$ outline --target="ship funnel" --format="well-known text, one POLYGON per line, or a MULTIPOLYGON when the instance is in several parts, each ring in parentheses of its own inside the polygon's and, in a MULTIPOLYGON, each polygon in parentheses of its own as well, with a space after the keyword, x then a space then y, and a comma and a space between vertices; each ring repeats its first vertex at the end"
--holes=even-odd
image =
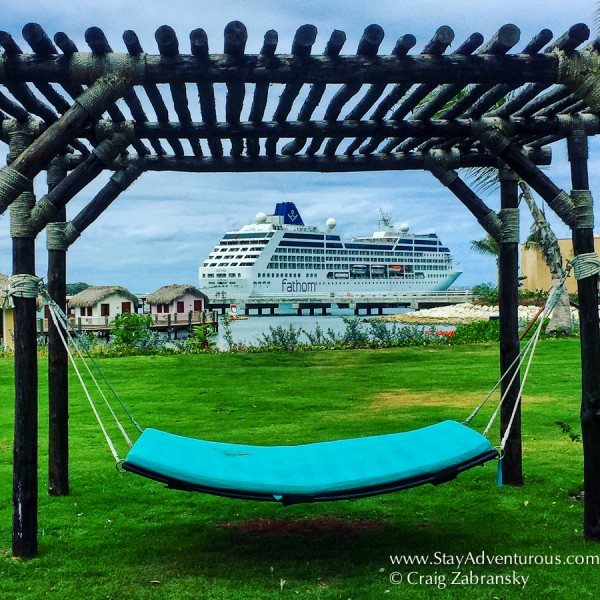
POLYGON ((283 217, 283 223, 290 225, 304 225, 303 221, 294 203, 292 202, 284 202, 276 204, 275 212, 275 216, 283 217))

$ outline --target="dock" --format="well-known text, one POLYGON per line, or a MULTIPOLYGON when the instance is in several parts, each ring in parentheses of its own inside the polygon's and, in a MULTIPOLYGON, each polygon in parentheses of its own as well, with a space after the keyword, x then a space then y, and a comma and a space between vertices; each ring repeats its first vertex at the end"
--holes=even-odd
POLYGON ((232 305, 236 305, 238 314, 249 316, 253 314, 260 315, 270 315, 295 313, 299 316, 306 314, 311 315, 326 315, 335 307, 339 309, 352 309, 355 315, 382 315, 385 308, 411 308, 415 310, 458 304, 473 301, 472 291, 468 289, 452 289, 438 292, 375 293, 368 294, 358 293, 332 293, 325 296, 316 296, 298 297, 292 301, 285 297, 263 297, 254 299, 224 298, 209 304, 210 308, 223 314, 229 311, 232 305))
MULTIPOLYGON (((193 327, 210 323, 218 332, 219 320, 219 313, 215 310, 208 311, 191 311, 187 313, 181 313, 153 314, 150 330, 166 333, 169 337, 176 339, 179 331, 192 331, 193 327)), ((79 316, 68 318, 75 331, 97 333, 102 337, 107 337, 114 326, 114 317, 83 317, 79 316)), ((48 332, 48 318, 37 318, 37 334, 46 336, 48 332)))

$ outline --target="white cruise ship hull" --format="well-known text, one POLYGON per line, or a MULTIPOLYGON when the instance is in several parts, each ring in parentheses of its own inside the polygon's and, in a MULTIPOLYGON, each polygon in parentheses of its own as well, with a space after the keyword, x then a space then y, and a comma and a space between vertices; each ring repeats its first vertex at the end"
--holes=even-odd
POLYGON ((303 300, 342 301, 342 297, 370 297, 443 291, 449 288, 461 272, 454 268, 450 252, 434 234, 419 235, 409 234, 406 227, 398 232, 386 223, 385 229, 370 236, 344 240, 332 232, 333 226, 330 219, 329 229, 324 230, 304 225, 293 203, 277 204, 275 215, 258 214, 256 224, 246 225, 238 231, 227 232, 200 268, 200 287, 212 303, 259 301, 299 302, 303 300))

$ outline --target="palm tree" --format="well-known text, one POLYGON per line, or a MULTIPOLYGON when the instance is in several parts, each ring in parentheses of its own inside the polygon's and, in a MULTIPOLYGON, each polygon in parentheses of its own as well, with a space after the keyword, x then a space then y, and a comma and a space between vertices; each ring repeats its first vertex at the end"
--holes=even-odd
MULTIPOLYGON (((564 279, 565 269, 563 265, 563 260, 558 241, 547 220, 544 213, 536 204, 529 186, 524 182, 520 180, 521 196, 526 202, 533 217, 534 221, 531 227, 531 232, 525 245, 526 248, 534 249, 539 251, 543 260, 550 270, 553 286, 558 285, 564 279)), ((546 331, 555 335, 567 335, 571 333, 572 329, 569 298, 566 288, 563 284, 560 296, 546 331)))
POLYGON ((479 240, 471 240, 471 249, 480 254, 490 256, 495 256, 497 261, 499 256, 500 250, 500 246, 498 242, 494 237, 488 234, 483 239, 479 240))

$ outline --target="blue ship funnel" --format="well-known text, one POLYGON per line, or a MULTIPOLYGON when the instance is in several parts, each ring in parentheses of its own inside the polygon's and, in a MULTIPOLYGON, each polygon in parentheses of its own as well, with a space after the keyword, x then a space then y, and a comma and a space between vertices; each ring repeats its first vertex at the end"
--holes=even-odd
POLYGON ((284 217, 283 222, 284 224, 295 225, 304 225, 304 224, 299 212, 296 207, 294 202, 283 202, 276 204, 275 215, 284 217))

